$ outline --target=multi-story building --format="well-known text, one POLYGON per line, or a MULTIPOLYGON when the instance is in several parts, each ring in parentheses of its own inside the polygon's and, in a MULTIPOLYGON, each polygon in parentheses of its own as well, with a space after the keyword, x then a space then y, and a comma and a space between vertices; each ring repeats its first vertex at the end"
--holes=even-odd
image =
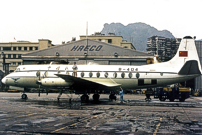
POLYGON ((3 59, 2 52, 5 56, 5 63, 10 63, 9 68, 10 72, 11 71, 15 70, 17 66, 22 64, 22 59, 21 57, 22 55, 32 51, 39 50, 41 50, 52 46, 52 41, 47 39, 39 39, 38 42, 21 41, 13 42, 8 42, 0 43, 0 53, 1 51, 0 58, 0 70, 3 70, 3 59))
POLYGON ((87 39, 92 39, 103 42, 108 43, 114 45, 120 46, 124 48, 127 48, 136 50, 136 49, 132 43, 131 42, 127 42, 127 41, 122 39, 124 38, 120 35, 116 35, 113 33, 109 33, 108 35, 102 34, 99 32, 94 33, 96 34, 89 35, 85 36, 87 35, 80 35, 80 39, 84 39, 89 38, 87 39))
POLYGON ((181 39, 172 39, 159 36, 154 36, 147 39, 147 52, 150 54, 154 55, 158 55, 159 59, 162 61, 167 61, 171 59, 176 53, 180 43, 181 39))

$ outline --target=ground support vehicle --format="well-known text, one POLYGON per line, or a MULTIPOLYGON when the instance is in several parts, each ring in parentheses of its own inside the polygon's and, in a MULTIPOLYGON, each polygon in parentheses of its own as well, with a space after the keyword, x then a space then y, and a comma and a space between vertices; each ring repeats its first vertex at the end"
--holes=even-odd
POLYGON ((190 92, 189 88, 183 87, 177 87, 173 88, 155 88, 154 93, 154 98, 159 98, 160 101, 166 101, 164 100, 169 99, 172 103, 175 99, 179 99, 180 102, 184 102, 185 100, 185 99, 189 98, 190 92))

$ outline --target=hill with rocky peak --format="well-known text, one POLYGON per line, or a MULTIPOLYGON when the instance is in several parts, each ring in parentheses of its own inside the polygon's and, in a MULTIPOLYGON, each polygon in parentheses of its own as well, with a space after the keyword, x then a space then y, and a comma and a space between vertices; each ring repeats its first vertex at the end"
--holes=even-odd
POLYGON ((147 38, 149 38, 153 36, 160 36, 168 38, 175 38, 172 34, 172 33, 167 30, 164 30, 160 31, 153 27, 147 24, 143 23, 132 23, 125 26, 123 24, 119 23, 112 23, 110 24, 106 23, 105 22, 104 27, 101 32, 103 34, 108 35, 108 33, 115 33, 115 35, 121 35, 123 36, 123 40, 127 40, 128 42, 132 42, 134 46, 135 46, 137 50, 146 52, 147 42, 147 38))

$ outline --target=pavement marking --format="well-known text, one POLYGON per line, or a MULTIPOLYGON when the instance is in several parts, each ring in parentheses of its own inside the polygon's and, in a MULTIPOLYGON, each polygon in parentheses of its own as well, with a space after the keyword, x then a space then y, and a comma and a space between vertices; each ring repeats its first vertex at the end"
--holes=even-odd
POLYGON ((98 115, 94 115, 96 116, 93 116, 89 118, 83 120, 79 122, 72 124, 68 126, 63 127, 59 129, 53 131, 50 133, 54 133, 64 129, 68 127, 71 127, 76 125, 80 123, 88 120, 94 118, 98 117, 98 115))
POLYGON ((23 117, 30 116, 37 114, 41 114, 39 113, 31 113, 33 114, 29 114, 20 116, 9 118, 4 119, 0 119, 0 121, 3 121, 11 119, 19 118, 23 117))
POLYGON ((154 133, 153 134, 153 135, 157 135, 155 134, 157 133, 161 123, 162 119, 161 117, 159 123, 160 124, 158 124, 154 133))

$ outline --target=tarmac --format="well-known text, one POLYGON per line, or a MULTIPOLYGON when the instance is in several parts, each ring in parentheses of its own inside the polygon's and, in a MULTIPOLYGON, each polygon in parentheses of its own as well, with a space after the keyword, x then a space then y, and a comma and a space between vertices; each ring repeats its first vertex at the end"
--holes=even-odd
POLYGON ((49 134, 131 134, 140 135, 144 134, 159 135, 169 135, 173 134, 182 135, 202 134, 202 97, 192 97, 183 102, 176 100, 174 102, 164 101, 160 101, 157 99, 152 98, 151 102, 145 102, 145 95, 129 94, 124 94, 124 102, 120 103, 118 94, 118 101, 109 101, 109 95, 105 94, 100 94, 100 101, 96 103, 93 102, 91 94, 89 103, 80 103, 80 95, 68 94, 63 94, 59 102, 57 100, 58 93, 51 93, 47 95, 44 92, 39 98, 37 93, 27 93, 29 99, 25 100, 21 100, 21 93, 0 93, 0 134, 26 134, 30 135, 49 134), (69 103, 69 98, 72 98, 71 103, 69 103))

